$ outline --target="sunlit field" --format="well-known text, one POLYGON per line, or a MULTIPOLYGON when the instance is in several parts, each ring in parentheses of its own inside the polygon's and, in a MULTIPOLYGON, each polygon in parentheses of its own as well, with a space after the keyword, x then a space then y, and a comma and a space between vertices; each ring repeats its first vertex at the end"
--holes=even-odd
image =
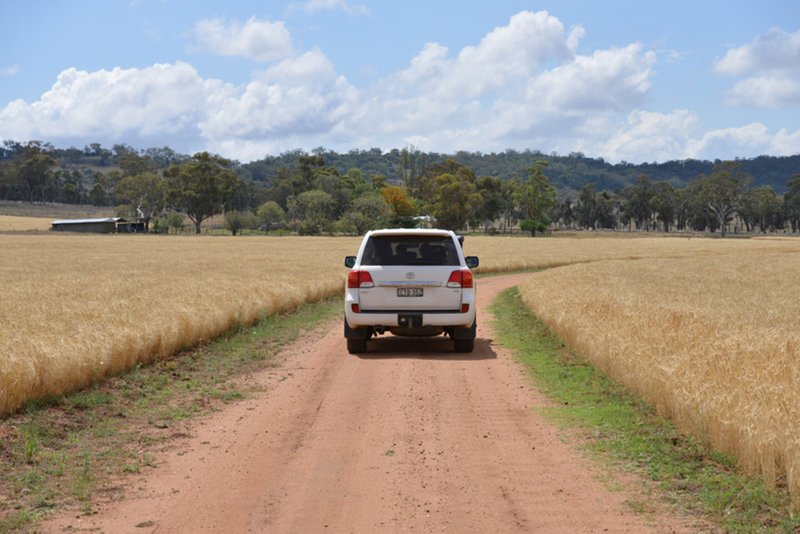
MULTIPOLYGON (((592 239, 467 236, 464 252, 481 257, 481 273, 565 266, 533 274, 522 292, 529 306, 568 343, 675 420, 684 429, 710 438, 720 449, 736 454, 746 469, 762 473, 770 485, 787 480, 797 496, 800 492, 800 289, 800 239, 734 239, 597 237, 592 239)), ((360 237, 186 237, 143 235, 46 235, 0 235, 0 326, 0 414, 16 410, 28 400, 79 389, 103 378, 212 338, 242 324, 341 292, 346 272, 342 257, 356 253, 360 237)))
POLYGON ((338 292, 346 272, 341 259, 358 245, 358 239, 304 238, 266 238, 64 235, 47 234, 38 236, 0 235, 0 287, 4 288, 0 306, 0 413, 14 410, 27 400, 83 387, 108 375, 217 336, 240 323, 251 323, 264 314, 277 313, 338 292))
POLYGON ((40 231, 46 231, 50 229, 53 218, 31 217, 4 215, 0 215, 0 232, 17 232, 40 231))
MULTIPOLYGON (((0 303, 0 396, 0 414, 15 410, 28 400, 80 388, 109 375, 212 338, 240 324, 254 322, 260 315, 276 313, 340 292, 345 274, 342 257, 356 252, 361 238, 301 237, 188 237, 43 234, 39 235, 0 235, 0 280, 5 294, 0 303)), ((498 272, 587 262, 603 258, 696 257, 752 251, 797 250, 797 240, 723 240, 646 238, 541 239, 468 236, 465 245, 465 253, 481 256, 480 272, 498 272)))
MULTIPOLYGON (((480 256, 480 272, 505 272, 535 268, 547 268, 578 263, 591 262, 603 259, 623 259, 700 257, 746 253, 757 251, 769 252, 800 251, 800 239, 787 238, 741 239, 720 239, 677 237, 632 237, 627 233, 623 233, 618 237, 609 237, 609 233, 599 237, 557 238, 499 237, 467 236, 464 247, 466 254, 480 256)), ((592 235, 587 231, 583 236, 592 235)))
POLYGON ((732 243, 716 241, 708 245, 721 255, 698 254, 683 258, 606 261, 570 266, 534 274, 521 290, 527 305, 568 344, 618 381, 642 395, 656 410, 674 420, 682 430, 710 439, 716 448, 734 455, 746 471, 761 474, 768 485, 787 484, 796 503, 800 506, 800 275, 800 240, 754 240, 732 243))

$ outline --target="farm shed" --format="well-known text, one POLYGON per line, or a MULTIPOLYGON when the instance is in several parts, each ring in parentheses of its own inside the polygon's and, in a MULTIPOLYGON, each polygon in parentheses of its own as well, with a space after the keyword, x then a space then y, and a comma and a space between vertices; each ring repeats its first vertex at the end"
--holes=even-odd
POLYGON ((145 222, 141 220, 135 222, 131 221, 125 221, 124 219, 120 219, 117 224, 117 233, 145 233, 147 230, 145 222))
POLYGON ((121 223, 128 223, 124 219, 117 217, 111 218, 76 219, 68 220, 56 220, 51 223, 51 227, 52 231, 62 231, 92 233, 116 233, 118 224, 121 223))

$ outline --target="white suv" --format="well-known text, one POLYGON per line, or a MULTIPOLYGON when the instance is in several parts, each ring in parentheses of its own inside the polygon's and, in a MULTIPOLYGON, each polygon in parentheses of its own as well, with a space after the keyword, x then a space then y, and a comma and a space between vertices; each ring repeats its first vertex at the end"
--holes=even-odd
POLYGON ((476 256, 464 257, 462 249, 463 239, 448 230, 386 229, 367 232, 361 244, 357 256, 347 256, 344 265, 352 269, 348 274, 345 292, 345 309, 344 332, 349 353, 365 352, 370 337, 388 332, 401 336, 435 336, 443 333, 454 340, 455 350, 459 352, 472 352, 476 334, 476 286, 471 269, 478 266, 479 260, 476 256))

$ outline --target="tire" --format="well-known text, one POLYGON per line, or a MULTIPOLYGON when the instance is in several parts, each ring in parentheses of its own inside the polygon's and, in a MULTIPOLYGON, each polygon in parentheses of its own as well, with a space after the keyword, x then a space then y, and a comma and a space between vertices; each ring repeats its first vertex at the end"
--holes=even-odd
POLYGON ((367 340, 363 339, 353 339, 347 338, 347 349, 350 354, 356 354, 366 352, 367 348, 367 340))
POLYGON ((455 349, 456 352, 465 353, 469 353, 473 352, 475 343, 474 337, 469 339, 454 339, 455 349))

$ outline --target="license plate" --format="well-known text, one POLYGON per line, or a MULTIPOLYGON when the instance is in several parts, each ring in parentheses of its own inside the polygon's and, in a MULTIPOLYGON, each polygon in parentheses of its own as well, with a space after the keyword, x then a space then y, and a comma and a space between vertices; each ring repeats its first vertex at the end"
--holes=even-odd
POLYGON ((397 297, 423 297, 423 288, 397 288, 397 297))

